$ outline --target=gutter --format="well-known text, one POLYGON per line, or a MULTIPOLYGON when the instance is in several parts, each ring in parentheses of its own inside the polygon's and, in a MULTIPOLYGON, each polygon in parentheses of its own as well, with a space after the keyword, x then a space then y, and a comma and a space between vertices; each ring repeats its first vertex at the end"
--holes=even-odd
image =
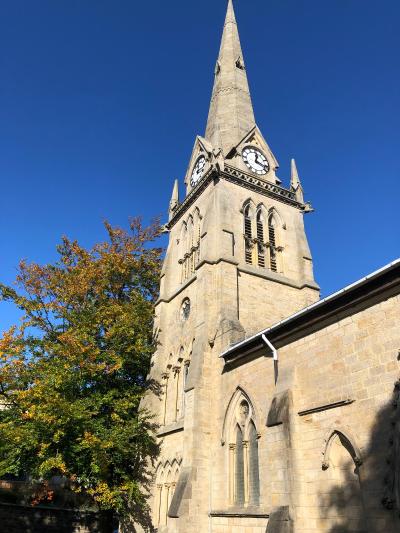
POLYGON ((325 304, 338 298, 344 294, 362 286, 373 279, 399 266, 400 266, 400 258, 379 269, 342 289, 319 301, 297 312, 285 319, 232 346, 223 352, 219 357, 224 358, 247 346, 253 341, 257 340, 264 341, 271 349, 267 336, 282 326, 287 324, 317 308, 321 307, 325 304))

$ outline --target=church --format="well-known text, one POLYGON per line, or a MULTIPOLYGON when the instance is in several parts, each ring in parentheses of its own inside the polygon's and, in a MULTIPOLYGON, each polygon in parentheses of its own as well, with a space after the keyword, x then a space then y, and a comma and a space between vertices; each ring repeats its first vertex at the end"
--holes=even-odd
POLYGON ((229 0, 218 59, 205 136, 196 137, 185 178, 186 196, 181 200, 176 181, 169 207, 169 243, 163 267, 155 320, 158 348, 152 360, 151 377, 162 385, 162 395, 147 397, 147 407, 156 413, 161 452, 156 464, 150 502, 154 527, 160 533, 391 533, 400 532, 400 381, 400 259, 322 300, 313 272, 313 262, 302 218, 313 210, 305 200, 297 166, 292 160, 290 185, 286 188, 277 175, 278 163, 256 121, 232 0, 229 0))

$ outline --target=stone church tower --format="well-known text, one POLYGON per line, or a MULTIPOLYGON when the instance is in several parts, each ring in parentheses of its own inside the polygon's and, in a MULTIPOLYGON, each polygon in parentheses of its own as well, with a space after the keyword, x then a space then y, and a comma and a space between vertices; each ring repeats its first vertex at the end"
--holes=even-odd
POLYGON ((233 343, 319 299, 319 289, 314 280, 311 256, 304 229, 303 215, 312 209, 303 201, 303 189, 293 160, 290 188, 284 187, 277 175, 278 163, 256 123, 233 5, 229 0, 220 50, 215 69, 215 78, 205 136, 196 138, 185 178, 186 196, 181 202, 176 181, 169 209, 169 244, 162 273, 160 296, 156 310, 156 329, 158 333, 159 347, 154 357, 152 376, 163 384, 163 398, 151 399, 151 407, 159 416, 162 455, 157 471, 154 492, 154 523, 160 531, 187 533, 209 531, 209 511, 212 488, 222 491, 228 508, 232 494, 222 486, 225 473, 216 471, 214 480, 210 473, 214 457, 213 447, 221 440, 217 424, 220 402, 222 363, 219 354, 233 343))
POLYGON ((334 533, 341 531, 364 533, 400 532, 400 474, 391 466, 400 464, 400 426, 393 410, 398 405, 400 362, 400 259, 321 301, 313 275, 312 261, 302 217, 313 209, 304 201, 303 189, 293 160, 289 187, 284 187, 277 174, 278 164, 255 119, 233 5, 229 0, 218 59, 205 136, 196 138, 185 178, 186 196, 180 201, 178 181, 174 185, 166 228, 169 233, 169 244, 163 267, 159 300, 156 306, 155 326, 159 344, 153 359, 151 377, 161 384, 162 395, 148 395, 146 404, 157 417, 162 451, 155 468, 151 503, 154 526, 159 533, 334 533), (394 383, 396 400, 392 396, 394 383))

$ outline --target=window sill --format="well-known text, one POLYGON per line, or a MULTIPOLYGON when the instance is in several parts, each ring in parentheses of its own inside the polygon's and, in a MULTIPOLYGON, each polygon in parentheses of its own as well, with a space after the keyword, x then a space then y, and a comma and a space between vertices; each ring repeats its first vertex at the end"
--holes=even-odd
POLYGON ((160 429, 157 434, 158 437, 166 436, 166 435, 178 432, 184 430, 184 420, 182 417, 181 419, 177 421, 162 427, 160 429))
POLYGON ((265 509, 258 507, 232 507, 225 510, 219 510, 211 511, 209 514, 210 517, 233 517, 256 518, 269 518, 270 512, 265 509))

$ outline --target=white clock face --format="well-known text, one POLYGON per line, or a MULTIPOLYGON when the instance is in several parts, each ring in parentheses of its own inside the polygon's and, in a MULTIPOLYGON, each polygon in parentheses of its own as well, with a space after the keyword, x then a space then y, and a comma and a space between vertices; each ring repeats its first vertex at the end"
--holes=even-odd
POLYGON ((204 173, 206 162, 206 160, 204 156, 200 156, 197 160, 192 172, 191 179, 191 186, 194 187, 202 177, 204 173))
POLYGON ((266 174, 269 170, 269 164, 267 159, 264 155, 259 149, 251 147, 246 147, 242 153, 243 160, 249 169, 253 172, 257 174, 262 175, 266 174))

